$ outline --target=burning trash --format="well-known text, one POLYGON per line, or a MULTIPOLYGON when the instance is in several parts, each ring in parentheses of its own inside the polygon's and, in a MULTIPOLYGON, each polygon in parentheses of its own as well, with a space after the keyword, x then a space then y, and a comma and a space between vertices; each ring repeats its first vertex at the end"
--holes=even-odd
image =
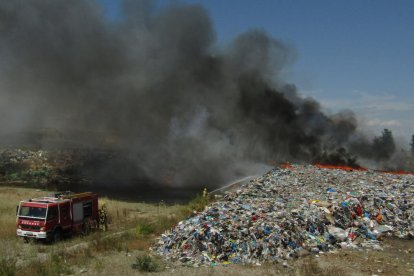
POLYGON ((183 221, 160 237, 158 242, 151 250, 168 260, 196 266, 203 265, 232 264, 257 264, 288 259, 311 253, 324 252, 339 248, 350 248, 369 247, 382 250, 380 240, 387 235, 405 238, 414 236, 414 176, 407 174, 402 175, 381 173, 368 170, 350 170, 330 169, 313 166, 295 165, 289 168, 274 169, 268 173, 245 184, 236 190, 226 192, 223 200, 214 202, 203 211, 183 221))

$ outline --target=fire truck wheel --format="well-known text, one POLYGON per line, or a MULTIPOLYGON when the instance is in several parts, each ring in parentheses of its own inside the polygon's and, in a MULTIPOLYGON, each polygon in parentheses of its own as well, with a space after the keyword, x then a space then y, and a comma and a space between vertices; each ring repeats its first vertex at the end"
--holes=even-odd
POLYGON ((61 240, 62 236, 61 230, 60 229, 56 229, 53 233, 53 242, 59 242, 61 240))

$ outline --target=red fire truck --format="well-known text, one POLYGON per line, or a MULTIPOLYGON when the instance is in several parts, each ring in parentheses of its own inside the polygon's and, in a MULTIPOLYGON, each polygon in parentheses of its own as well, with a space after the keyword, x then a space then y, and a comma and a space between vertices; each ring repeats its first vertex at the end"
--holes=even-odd
POLYGON ((30 199, 25 201, 21 201, 17 209, 17 235, 23 237, 26 241, 30 239, 36 239, 50 241, 57 241, 61 239, 63 235, 79 233, 88 234, 90 230, 99 226, 98 195, 90 192, 79 193, 67 192, 55 194, 51 196, 30 199))

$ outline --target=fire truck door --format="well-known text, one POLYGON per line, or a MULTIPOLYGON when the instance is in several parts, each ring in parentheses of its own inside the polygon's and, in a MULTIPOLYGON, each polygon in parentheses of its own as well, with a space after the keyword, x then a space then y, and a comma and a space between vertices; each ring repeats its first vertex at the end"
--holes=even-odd
POLYGON ((60 224, 64 230, 71 227, 72 222, 70 214, 70 207, 69 202, 58 205, 60 208, 60 224))
POLYGON ((56 205, 52 205, 54 206, 49 206, 47 212, 47 225, 49 225, 54 226, 58 224, 59 220, 58 211, 58 206, 56 205))

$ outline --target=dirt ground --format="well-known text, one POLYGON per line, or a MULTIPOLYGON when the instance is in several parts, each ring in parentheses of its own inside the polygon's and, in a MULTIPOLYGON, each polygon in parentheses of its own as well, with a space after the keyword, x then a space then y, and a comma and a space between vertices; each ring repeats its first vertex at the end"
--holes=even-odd
MULTIPOLYGON (((357 250, 351 249, 333 251, 324 254, 307 256, 294 260, 287 261, 284 265, 282 263, 270 264, 263 264, 259 266, 233 265, 210 267, 187 267, 179 265, 167 264, 167 268, 160 272, 150 274, 155 275, 268 275, 414 275, 414 240, 389 239, 383 242, 383 250, 361 249, 357 250)), ((88 266, 82 267, 78 267, 76 272, 86 275, 113 275, 113 273, 120 273, 123 275, 130 275, 143 274, 138 271, 131 268, 138 251, 133 251, 128 253, 122 252, 116 252, 107 253, 97 258, 88 266)))

